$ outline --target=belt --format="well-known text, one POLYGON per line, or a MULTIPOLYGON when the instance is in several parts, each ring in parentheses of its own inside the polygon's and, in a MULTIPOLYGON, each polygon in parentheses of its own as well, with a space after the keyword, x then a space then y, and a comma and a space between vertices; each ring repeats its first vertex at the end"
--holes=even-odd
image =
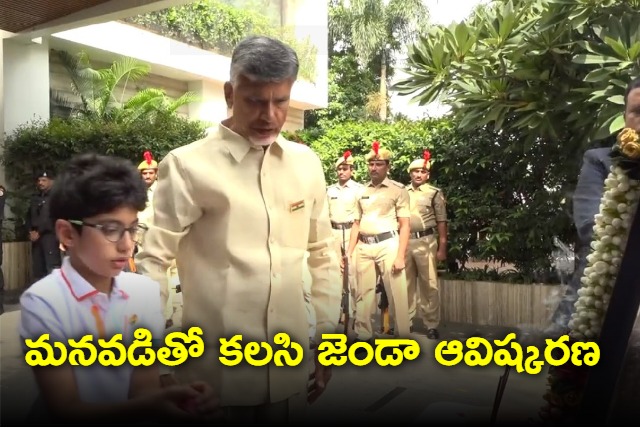
POLYGON ((435 233, 435 232, 434 228, 430 228, 422 231, 414 232, 410 233, 410 239, 418 239, 422 237, 429 236, 435 233))
POLYGON ((379 234, 371 235, 367 235, 359 234, 358 239, 362 242, 368 244, 372 244, 381 242, 389 239, 394 237, 398 235, 398 231, 390 231, 388 232, 384 232, 379 234))
POLYGON ((348 229, 352 227, 353 221, 340 223, 335 222, 331 221, 331 225, 333 229, 341 230, 344 229, 348 229))

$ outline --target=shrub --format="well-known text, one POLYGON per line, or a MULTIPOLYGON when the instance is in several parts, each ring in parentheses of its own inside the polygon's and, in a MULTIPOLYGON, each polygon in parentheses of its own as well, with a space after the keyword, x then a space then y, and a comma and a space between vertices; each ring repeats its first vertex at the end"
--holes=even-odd
POLYGON ((7 240, 25 240, 27 232, 23 227, 27 215, 30 195, 35 191, 34 185, 37 172, 44 168, 58 170, 75 154, 90 152, 117 156, 129 159, 137 165, 142 159, 143 151, 150 150, 158 161, 172 149, 204 137, 205 133, 205 124, 169 114, 155 123, 138 122, 125 125, 110 123, 96 123, 80 118, 68 119, 54 118, 47 122, 35 121, 22 125, 6 138, 4 152, 1 158, 10 190, 7 195, 7 204, 11 208, 12 216, 8 219, 5 234, 7 240))
POLYGON ((523 146, 518 136, 489 129, 482 129, 468 133, 461 132, 456 124, 447 119, 410 122, 401 120, 393 123, 383 123, 371 121, 349 122, 322 130, 314 129, 299 132, 299 137, 313 148, 322 159, 328 184, 335 181, 334 161, 348 149, 355 157, 355 179, 366 183, 368 176, 364 155, 370 151, 372 141, 376 140, 394 153, 390 177, 400 182, 409 183, 407 168, 411 161, 421 157, 424 149, 431 150, 433 161, 431 183, 442 189, 446 198, 449 218, 449 262, 456 262, 462 265, 470 258, 510 263, 526 276, 537 277, 546 276, 551 264, 551 253, 555 250, 553 240, 555 236, 565 242, 574 242, 575 238, 568 206, 564 203, 577 176, 577 171, 566 167, 562 160, 576 155, 565 153, 563 146, 523 146))

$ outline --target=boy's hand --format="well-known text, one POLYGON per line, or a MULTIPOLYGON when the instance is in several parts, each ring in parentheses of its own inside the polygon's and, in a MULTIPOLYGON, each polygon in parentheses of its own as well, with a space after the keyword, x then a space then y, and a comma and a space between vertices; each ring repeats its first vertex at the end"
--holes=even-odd
POLYGON ((186 404, 189 411, 206 420, 220 419, 224 416, 221 408, 219 399, 211 386, 204 382, 198 381, 188 385, 200 394, 197 397, 186 404))
POLYGON ((183 407, 183 403, 196 399, 199 395, 198 391, 187 385, 172 385, 158 390, 146 396, 145 399, 148 404, 149 411, 153 416, 159 420, 167 419, 182 420, 195 420, 196 416, 183 407))

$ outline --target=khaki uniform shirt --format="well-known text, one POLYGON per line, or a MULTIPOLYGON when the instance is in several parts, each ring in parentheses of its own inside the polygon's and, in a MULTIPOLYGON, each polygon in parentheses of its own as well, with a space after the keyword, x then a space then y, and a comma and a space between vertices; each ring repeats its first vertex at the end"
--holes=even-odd
POLYGON ((411 232, 416 232, 435 227, 438 222, 447 222, 446 206, 444 196, 441 190, 426 183, 419 186, 417 190, 410 184, 406 186, 410 199, 410 204, 411 216, 410 220, 411 232))
POLYGON ((147 226, 153 222, 153 215, 154 211, 153 204, 153 200, 158 181, 156 180, 147 190, 147 195, 148 201, 145 209, 138 214, 138 219, 139 223, 147 225, 147 226))
POLYGON ((410 218, 409 203, 409 196, 407 190, 391 181, 388 177, 380 185, 375 186, 369 181, 362 192, 357 205, 357 215, 356 220, 360 220, 360 233, 367 235, 378 234, 391 231, 398 231, 399 228, 397 218, 410 218))
POLYGON ((203 330, 206 349, 202 357, 189 359, 175 369, 177 378, 184 381, 205 380, 215 388, 223 406, 248 406, 280 401, 306 390, 308 367, 304 362, 297 367, 278 367, 272 362, 259 368, 244 362, 232 367, 224 366, 219 359, 219 339, 241 334, 243 347, 250 341, 272 341, 276 333, 285 332, 308 352, 309 333, 303 286, 303 257, 309 252, 308 265, 312 280, 311 299, 316 315, 316 341, 321 334, 335 331, 340 312, 341 290, 339 263, 327 209, 324 175, 320 159, 307 146, 288 141, 281 136, 265 151, 220 124, 206 138, 173 150, 160 163, 158 185, 154 198, 155 220, 146 234, 144 249, 137 256, 138 270, 161 283, 163 303, 167 301, 167 269, 176 258, 183 295, 183 329, 198 325, 203 330))
POLYGON ((360 192, 364 189, 363 185, 350 179, 342 186, 338 183, 333 184, 327 188, 327 194, 330 218, 332 222, 341 223, 345 223, 353 221, 356 217, 357 213, 357 203, 360 192))

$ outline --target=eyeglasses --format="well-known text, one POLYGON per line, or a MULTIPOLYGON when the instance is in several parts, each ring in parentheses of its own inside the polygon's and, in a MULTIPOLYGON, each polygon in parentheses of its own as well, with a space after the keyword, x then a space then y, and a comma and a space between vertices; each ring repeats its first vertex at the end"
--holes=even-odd
POLYGON ((85 226, 94 228, 101 231, 105 238, 112 243, 118 243, 124 236, 125 232, 128 232, 133 242, 138 243, 148 229, 147 225, 140 224, 127 228, 119 222, 110 222, 102 224, 94 224, 78 220, 67 220, 72 224, 78 226, 85 226))

